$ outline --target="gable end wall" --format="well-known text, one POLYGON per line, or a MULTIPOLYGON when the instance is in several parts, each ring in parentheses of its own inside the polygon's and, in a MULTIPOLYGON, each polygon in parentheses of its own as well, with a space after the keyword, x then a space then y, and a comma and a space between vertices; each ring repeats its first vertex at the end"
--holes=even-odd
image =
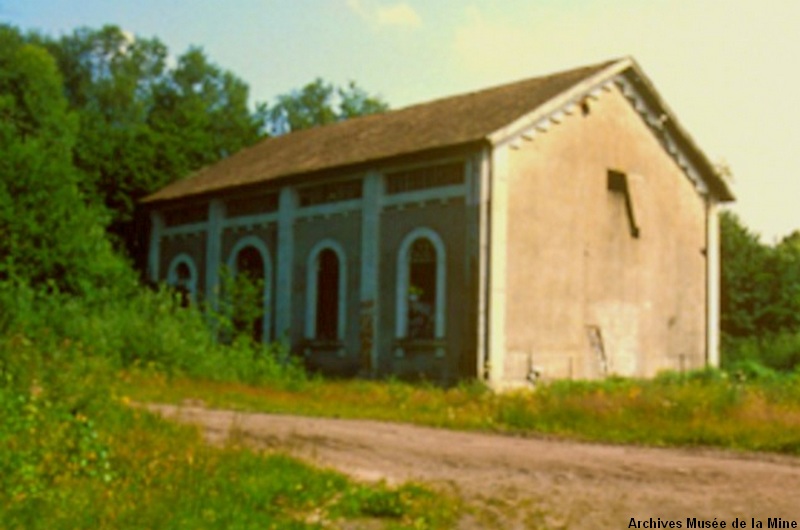
POLYGON ((507 381, 524 381, 535 368, 544 377, 594 378, 607 374, 650 376, 663 369, 685 369, 702 367, 705 359, 705 204, 691 182, 664 149, 616 86, 611 85, 589 102, 589 113, 574 112, 547 131, 508 149, 510 178, 507 211, 507 281, 504 376, 507 381), (607 189, 607 172, 611 169, 626 173, 640 236, 633 237, 623 194, 607 189), (599 330, 603 352, 589 339, 599 330))

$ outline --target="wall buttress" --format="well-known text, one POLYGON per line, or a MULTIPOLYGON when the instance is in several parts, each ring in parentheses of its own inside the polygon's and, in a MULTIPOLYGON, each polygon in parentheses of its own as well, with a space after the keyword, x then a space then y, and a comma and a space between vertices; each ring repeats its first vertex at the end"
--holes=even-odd
POLYGON ((706 270, 707 288, 706 357, 706 364, 710 367, 719 367, 720 363, 720 269, 721 262, 720 253, 720 243, 718 203, 710 196, 707 200, 706 223, 706 270))
POLYGON ((209 207, 207 233, 206 256, 206 266, 205 289, 206 296, 212 307, 217 308, 219 289, 219 269, 222 264, 221 253, 222 223, 225 216, 224 203, 218 199, 210 200, 209 207))
POLYGON ((153 211, 150 213, 151 225, 151 233, 149 251, 149 261, 148 266, 149 278, 151 282, 155 283, 160 280, 160 247, 162 235, 164 228, 164 220, 163 215, 159 212, 153 211))
POLYGON ((378 309, 378 287, 380 228, 380 213, 383 195, 383 185, 382 176, 375 172, 370 172, 363 181, 362 232, 361 250, 360 299, 360 339, 361 361, 364 371, 370 375, 376 375, 378 363, 377 355, 378 309))
POLYGON ((276 340, 290 340, 292 316, 291 312, 292 288, 292 275, 294 247, 294 223, 297 204, 296 192, 290 187, 281 188, 279 203, 277 261, 275 335, 276 340))

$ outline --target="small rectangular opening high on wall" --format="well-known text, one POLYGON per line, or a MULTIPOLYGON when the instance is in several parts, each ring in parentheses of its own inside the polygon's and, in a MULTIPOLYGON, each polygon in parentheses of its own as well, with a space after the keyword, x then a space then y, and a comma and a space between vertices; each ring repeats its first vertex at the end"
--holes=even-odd
POLYGON ((640 229, 636 219, 632 198, 628 176, 626 173, 615 170, 608 170, 607 175, 607 189, 612 192, 622 195, 624 200, 631 236, 634 238, 640 238, 640 229))

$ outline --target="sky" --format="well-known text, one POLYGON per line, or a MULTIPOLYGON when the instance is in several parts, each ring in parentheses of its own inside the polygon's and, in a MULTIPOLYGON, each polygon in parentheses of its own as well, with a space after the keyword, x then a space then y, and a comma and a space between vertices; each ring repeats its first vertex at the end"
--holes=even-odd
POLYGON ((201 47, 214 63, 235 73, 250 86, 252 102, 273 102, 276 96, 304 86, 318 77, 342 85, 352 80, 370 93, 382 96, 393 108, 626 56, 633 56, 691 136, 712 161, 730 166, 737 202, 730 207, 765 243, 774 243, 800 226, 800 103, 790 98, 800 83, 800 1, 789 0, 0 0, 0 22, 59 36, 84 26, 94 28, 113 23, 139 37, 158 37, 176 57, 192 46, 201 47))

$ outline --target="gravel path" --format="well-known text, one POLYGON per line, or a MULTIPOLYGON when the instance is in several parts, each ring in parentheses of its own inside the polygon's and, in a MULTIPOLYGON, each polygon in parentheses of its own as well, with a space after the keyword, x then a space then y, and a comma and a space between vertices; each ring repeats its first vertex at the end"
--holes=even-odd
POLYGON ((746 520, 749 529, 753 518, 768 528, 767 518, 781 517, 800 526, 800 458, 703 450, 646 448, 452 431, 377 421, 330 419, 223 411, 190 406, 152 405, 148 407, 168 417, 201 426, 212 443, 227 440, 232 428, 243 438, 257 447, 278 449, 326 467, 331 467, 363 480, 384 479, 391 483, 416 479, 458 494, 476 509, 462 520, 462 528, 528 528, 543 524, 550 528, 629 528, 632 518, 647 522, 653 518, 656 525, 639 528, 657 528, 658 521, 680 521, 682 529, 689 527, 687 518, 724 521, 729 529, 735 517, 746 520))

